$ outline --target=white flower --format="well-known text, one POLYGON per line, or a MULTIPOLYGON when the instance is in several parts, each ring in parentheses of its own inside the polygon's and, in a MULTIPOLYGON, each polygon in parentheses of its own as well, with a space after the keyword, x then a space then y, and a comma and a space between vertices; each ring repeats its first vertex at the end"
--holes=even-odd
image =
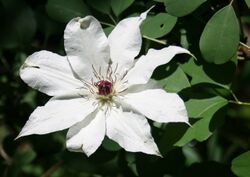
POLYGON ((94 17, 90 16, 83 18, 74 18, 67 25, 64 34, 64 38, 65 50, 68 56, 61 56, 48 51, 43 51, 37 52, 28 57, 20 70, 20 76, 28 85, 52 97, 44 106, 36 108, 23 128, 17 138, 33 134, 45 134, 69 128, 66 144, 67 148, 72 151, 80 151, 89 156, 97 150, 106 135, 128 151, 159 155, 161 155, 150 132, 150 126, 147 121, 146 117, 154 121, 166 123, 171 122, 183 122, 188 123, 188 119, 186 109, 184 103, 178 95, 174 93, 167 93, 156 85, 150 78, 155 68, 160 65, 167 63, 177 54, 190 52, 178 46, 171 46, 158 50, 150 49, 147 54, 142 56, 136 61, 134 59, 139 53, 142 41, 139 26, 146 17, 147 12, 143 12, 139 17, 132 17, 124 19, 118 24, 107 38, 104 33, 100 24, 94 17))

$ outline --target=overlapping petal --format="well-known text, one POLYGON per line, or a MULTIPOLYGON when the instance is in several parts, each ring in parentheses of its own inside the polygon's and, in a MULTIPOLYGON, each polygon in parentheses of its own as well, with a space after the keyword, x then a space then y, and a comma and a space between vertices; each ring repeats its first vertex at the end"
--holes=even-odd
POLYGON ((45 134, 65 129, 70 127, 76 123, 81 121, 82 120, 96 109, 95 105, 94 107, 92 101, 83 98, 63 99, 62 98, 58 99, 54 97, 43 106, 41 107, 36 108, 32 114, 30 115, 29 120, 28 120, 20 133, 17 138, 33 134, 45 134))
POLYGON ((152 154, 156 155, 161 156, 159 151, 150 132, 150 127, 145 117, 131 112, 123 112, 122 109, 114 108, 110 111, 108 118, 107 116, 106 122, 107 136, 111 139, 117 142, 122 147, 126 150, 128 151, 135 152, 143 152, 148 154, 152 154))
POLYGON ((134 85, 137 84, 143 84, 147 83, 151 76, 155 68, 161 65, 168 63, 174 56, 178 54, 185 53, 189 54, 191 53, 187 50, 183 48, 176 46, 170 46, 160 50, 150 49, 146 55, 140 57, 133 68, 129 71, 125 78, 128 82, 128 86, 134 85))
POLYGON ((64 32, 64 40, 65 50, 72 67, 75 71, 81 78, 88 79, 93 76, 93 72, 92 65, 98 71, 101 66, 103 70, 107 67, 110 57, 108 41, 99 22, 92 16, 88 16, 84 18, 74 18, 68 23, 64 32))
POLYGON ((89 156, 97 150, 97 149, 101 144, 104 138, 106 130, 105 123, 105 113, 104 109, 100 109, 100 110, 95 112, 91 114, 86 118, 82 121, 76 124, 70 128, 67 134, 67 140, 66 144, 67 148, 71 151, 83 152, 88 156, 89 156))
POLYGON ((123 97, 123 102, 136 110, 150 119, 154 120, 154 121, 167 123, 172 122, 183 122, 188 123, 188 118, 186 109, 184 103, 180 97, 177 94, 173 93, 168 93, 161 89, 148 89, 150 90, 146 90, 135 93, 129 93, 124 96, 123 97))
POLYGON ((20 76, 24 82, 26 82, 29 86, 38 90, 51 96, 60 95, 66 92, 73 91, 80 87, 82 87, 82 83, 74 77, 71 69, 66 57, 64 57, 48 51, 41 51, 35 53, 28 57, 23 65, 20 70, 20 76))
POLYGON ((110 34, 108 38, 110 47, 110 53, 111 59, 115 66, 117 63, 119 68, 119 71, 125 71, 127 70, 133 65, 134 59, 139 53, 141 48, 142 40, 142 38, 140 30, 140 25, 146 17, 147 14, 149 10, 140 15, 139 17, 133 17, 127 18, 119 22, 112 32, 110 34))

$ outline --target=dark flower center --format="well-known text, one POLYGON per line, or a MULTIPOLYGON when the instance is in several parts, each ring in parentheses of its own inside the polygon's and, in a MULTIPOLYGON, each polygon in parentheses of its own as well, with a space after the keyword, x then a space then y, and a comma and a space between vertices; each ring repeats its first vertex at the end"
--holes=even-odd
POLYGON ((113 85, 110 81, 102 80, 100 82, 99 80, 96 84, 95 82, 95 85, 98 89, 98 94, 102 96, 106 96, 110 94, 112 91, 112 87, 113 85))

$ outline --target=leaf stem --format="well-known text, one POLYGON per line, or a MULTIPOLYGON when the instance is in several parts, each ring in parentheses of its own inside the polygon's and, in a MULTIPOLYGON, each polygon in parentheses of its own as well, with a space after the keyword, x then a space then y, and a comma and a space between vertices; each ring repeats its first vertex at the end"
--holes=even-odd
POLYGON ((116 26, 117 23, 111 14, 108 14, 109 17, 116 26))
POLYGON ((232 95, 234 99, 235 100, 228 100, 229 103, 240 105, 250 106, 250 103, 249 102, 245 102, 239 101, 239 100, 235 94, 234 94, 232 90, 230 90, 230 92, 232 95))
POLYGON ((160 44, 165 45, 167 44, 167 42, 163 40, 159 40, 154 38, 148 37, 150 36, 143 35, 143 38, 147 39, 160 44))
POLYGON ((100 21, 101 24, 104 25, 111 27, 115 27, 115 25, 108 23, 100 21))
POLYGON ((229 5, 233 5, 232 4, 234 0, 231 0, 229 5))
POLYGON ((234 94, 232 90, 229 90, 231 94, 235 100, 236 102, 240 102, 236 95, 234 94))
POLYGON ((231 100, 228 100, 229 103, 240 105, 250 106, 250 103, 248 102, 244 102, 231 100))

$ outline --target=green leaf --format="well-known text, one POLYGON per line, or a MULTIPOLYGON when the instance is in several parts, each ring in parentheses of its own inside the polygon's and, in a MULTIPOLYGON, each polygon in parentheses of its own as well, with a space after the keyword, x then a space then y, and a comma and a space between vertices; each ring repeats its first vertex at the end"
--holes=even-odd
POLYGON ((144 22, 141 27, 142 33, 144 35, 148 36, 152 38, 158 38, 163 36, 167 34, 172 30, 175 25, 177 21, 177 17, 172 16, 166 13, 160 13, 153 17, 148 17, 144 22))
POLYGON ((250 9, 250 0, 245 0, 246 3, 249 9, 250 9))
POLYGON ((160 2, 164 2, 166 0, 155 0, 153 1, 160 2))
POLYGON ((106 137, 105 137, 102 143, 102 145, 106 150, 111 151, 117 151, 121 149, 122 148, 118 145, 120 144, 118 144, 114 141, 106 137))
POLYGON ((169 76, 159 81, 159 82, 165 90, 166 90, 170 92, 178 92, 185 88, 189 87, 191 86, 187 77, 183 70, 182 71, 181 67, 177 67, 177 69, 169 76))
POLYGON ((208 22, 205 27, 200 39, 200 44, 199 42, 201 52, 204 58, 207 62, 218 64, 222 64, 229 61, 235 54, 237 50, 239 42, 239 24, 235 13, 233 7, 230 5, 223 8, 213 15, 213 16, 208 22))
POLYGON ((231 168, 234 173, 239 177, 249 177, 250 175, 250 169, 249 171, 250 167, 250 151, 248 151, 244 153, 237 157, 233 159, 231 168))
POLYGON ((194 118, 200 118, 205 112, 210 110, 212 108, 218 106, 216 105, 221 105, 221 103, 225 103, 225 99, 223 99, 220 97, 212 97, 214 98, 200 99, 192 99, 188 100, 185 104, 188 112, 188 116, 194 118))
POLYGON ((202 4, 207 1, 205 0, 191 0, 193 1, 187 0, 164 0, 164 3, 166 7, 166 11, 171 14, 178 17, 181 17, 191 13, 192 12, 202 4))
POLYGON ((118 16, 131 5, 133 5, 131 4, 135 1, 133 0, 111 0, 111 7, 116 16, 118 16))
POLYGON ((105 36, 109 36, 109 35, 112 31, 114 28, 115 27, 107 27, 103 29, 105 34, 107 35, 105 36))
POLYGON ((49 16, 55 20, 62 22, 67 22, 76 17, 83 17, 89 14, 90 14, 88 7, 84 4, 82 0, 69 0, 71 1, 65 0, 49 0, 46 5, 46 9, 49 16))
POLYGON ((229 88, 230 84, 231 84, 234 72, 236 68, 236 64, 234 60, 235 60, 236 56, 234 56, 232 60, 222 65, 208 64, 210 63, 205 62, 201 64, 191 59, 187 62, 181 65, 182 68, 185 73, 191 77, 192 77, 191 81, 191 85, 193 85, 201 83, 209 83, 214 84, 220 86, 224 88, 229 88), (222 69, 223 67, 223 71, 222 73, 222 69))
MULTIPOLYGON (((201 119, 197 120, 197 118, 194 119, 196 120, 190 119, 192 121, 189 122, 196 121, 191 125, 193 126, 189 127, 183 136, 175 145, 178 146, 182 146, 194 139, 199 141, 203 141, 207 139, 208 137, 212 135, 212 133, 216 127, 220 126, 223 115, 220 115, 225 113, 225 111, 221 112, 218 111, 228 103, 226 99, 223 98, 218 96, 214 98, 213 97, 214 101, 213 105, 208 108, 204 110, 200 110, 200 112, 194 112, 188 113, 196 116, 200 115, 201 119)), ((197 107, 199 103, 198 101, 207 103, 205 102, 207 101, 197 100, 196 102, 197 107)), ((210 102, 212 100, 210 100, 206 102, 210 102)), ((194 108, 192 107, 191 111, 194 108)))
POLYGON ((111 0, 87 0, 87 3, 92 7, 100 12, 105 13, 103 14, 108 14, 110 13, 111 5, 111 0))

